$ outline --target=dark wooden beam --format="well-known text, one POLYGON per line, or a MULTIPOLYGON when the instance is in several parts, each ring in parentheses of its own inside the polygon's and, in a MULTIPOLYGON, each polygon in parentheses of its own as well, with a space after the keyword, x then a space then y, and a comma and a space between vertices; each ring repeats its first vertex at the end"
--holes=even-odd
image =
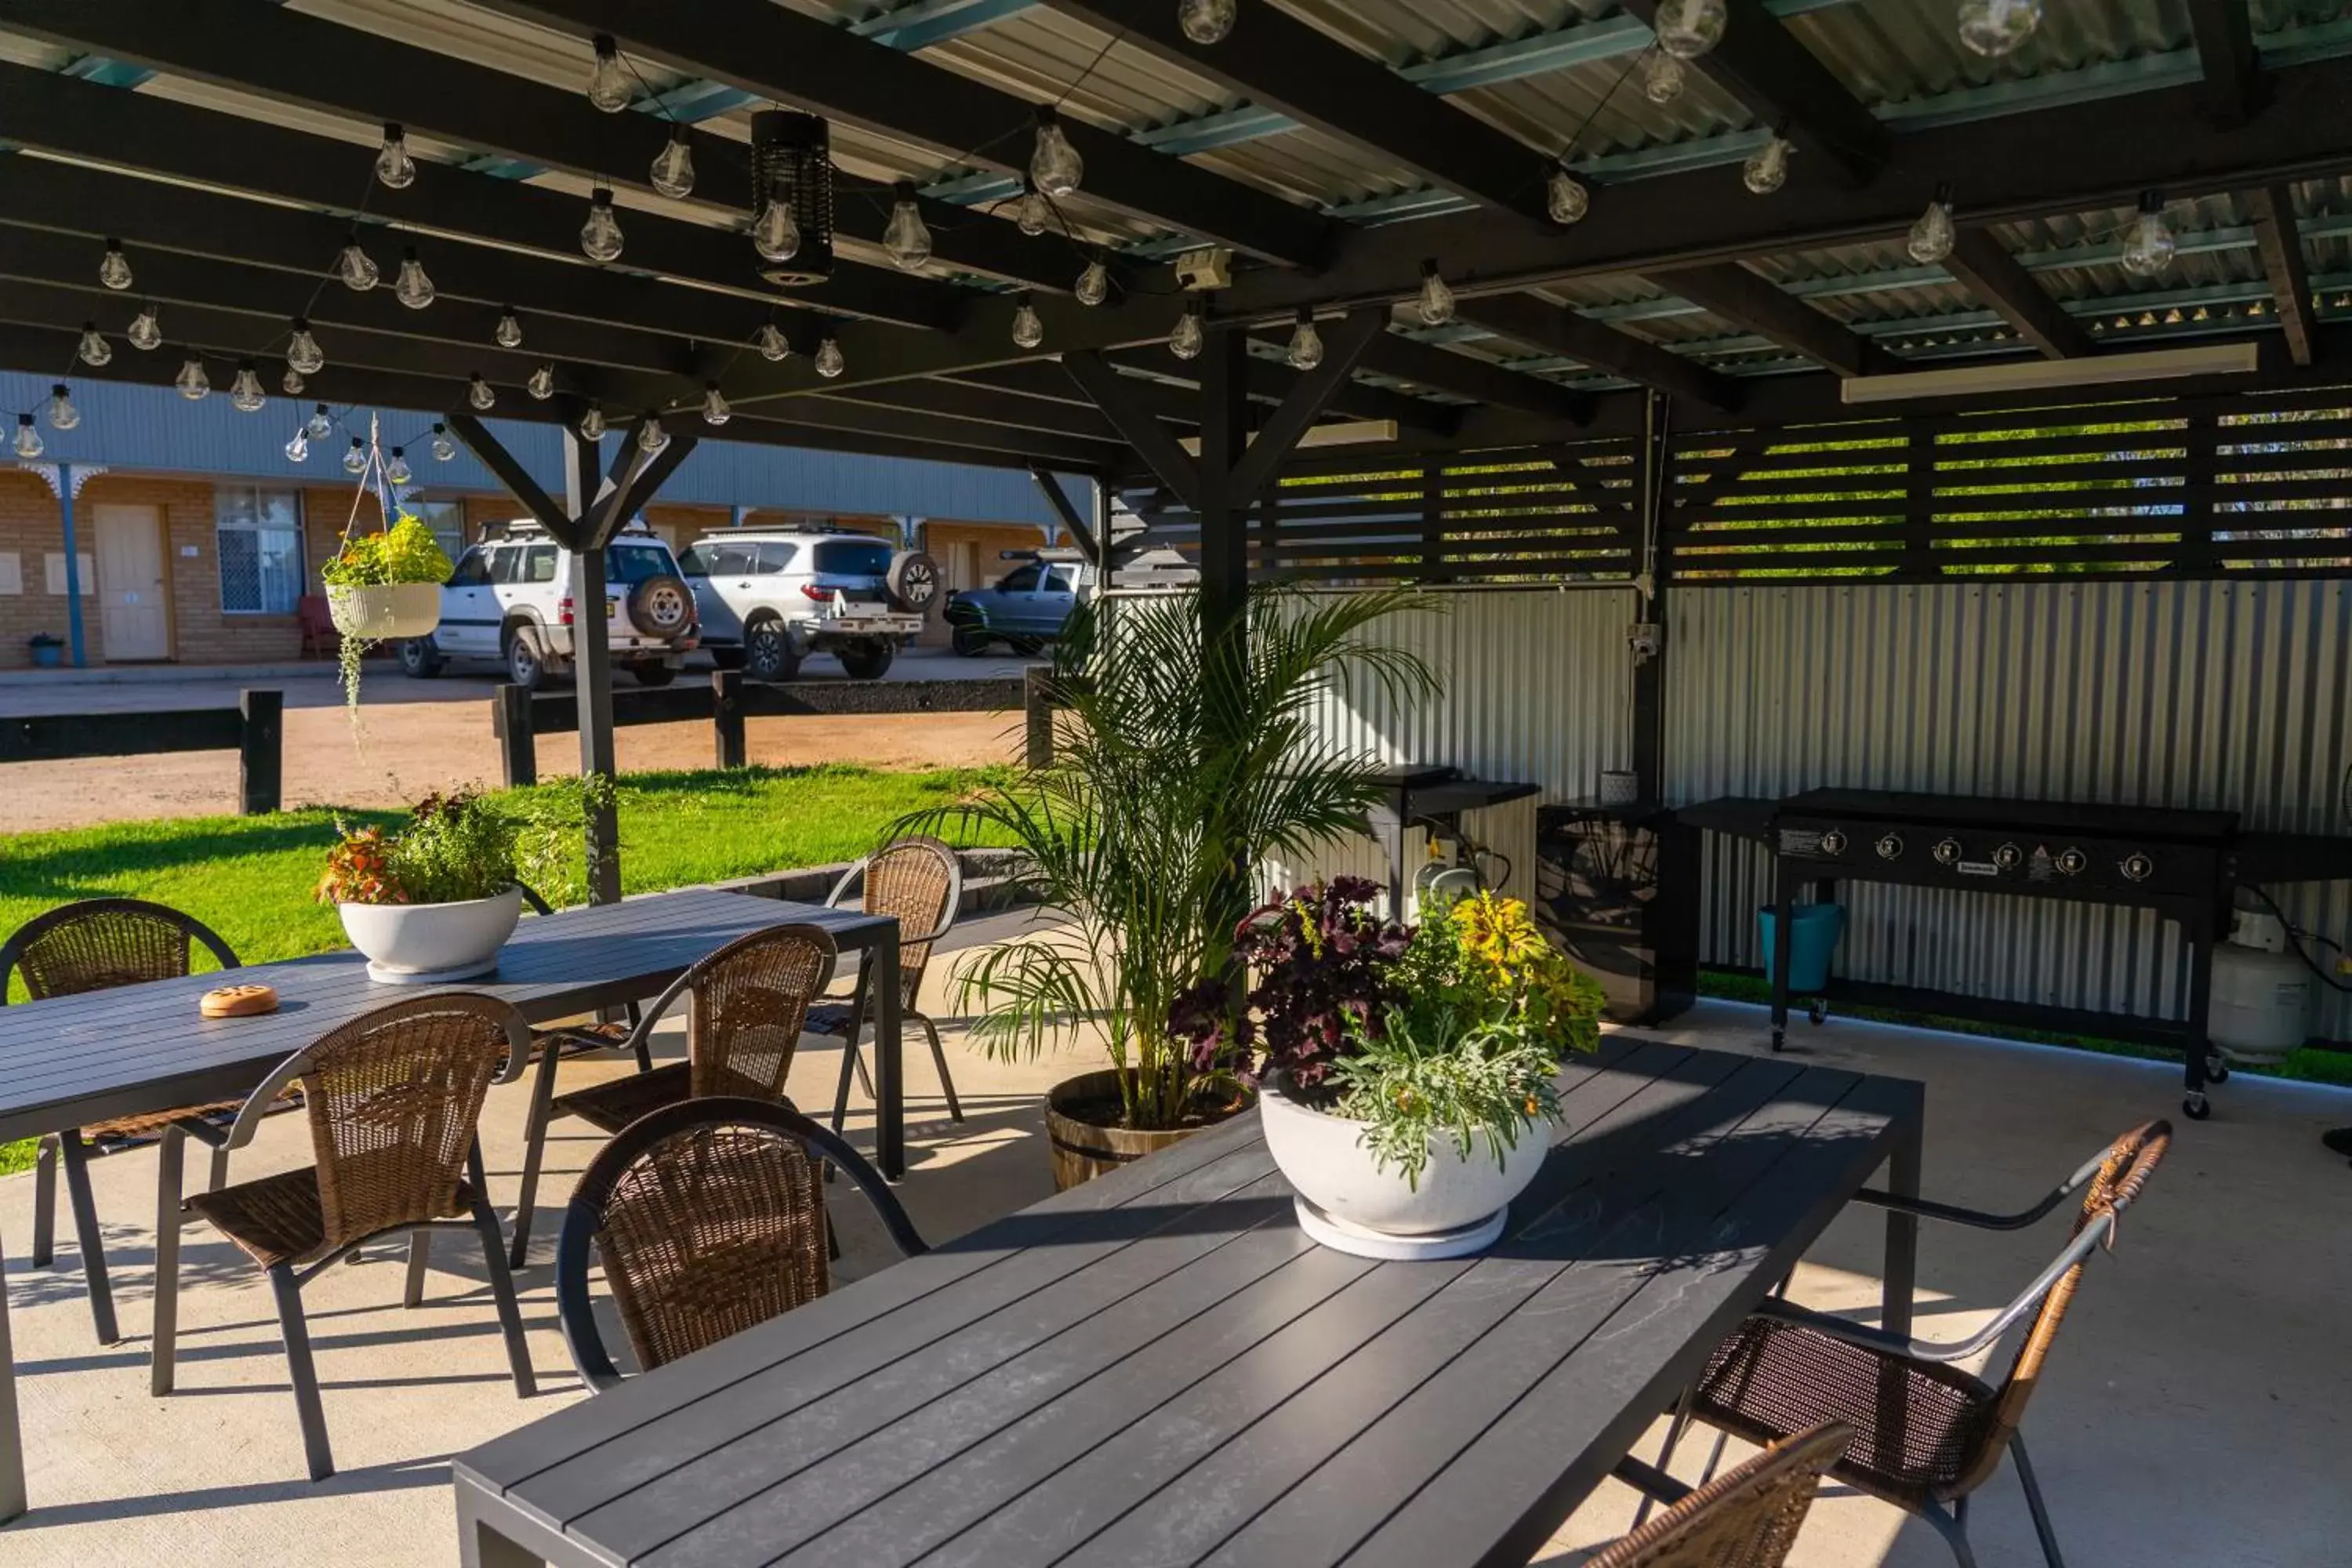
MULTIPOLYGON (((1046 417, 1052 418, 1075 408, 1094 412, 1096 406, 1056 361, 1033 361, 977 370, 940 381, 940 384, 974 386, 1027 398, 1045 406, 1046 417)), ((1136 404, 1161 420, 1186 425, 1198 423, 1198 400, 1186 389, 1158 381, 1129 377, 1129 395, 1136 404)), ((1126 363, 1128 355, 1150 352, 1130 350, 1109 356, 1115 363, 1126 363)))
MULTIPOLYGON (((691 5, 643 5, 632 0, 478 0, 488 8, 560 28, 583 39, 599 32, 615 37, 625 51, 676 69, 806 109, 942 155, 1016 174, 1026 170, 1033 102, 765 0, 697 0, 691 5)), ((1066 117, 1064 131, 1086 160, 1085 198, 1290 265, 1316 266, 1337 232, 1333 221, 1299 205, 1066 117)), ((1068 274, 1049 286, 1068 289, 1076 274, 1065 246, 1036 247, 1068 274)), ((1013 226, 963 222, 956 231, 1013 226)), ((943 254, 952 234, 938 237, 943 254)))
POLYGON ((1371 342, 1361 363, 1361 368, 1412 384, 1467 397, 1499 408, 1511 409, 1572 425, 1589 417, 1591 404, 1587 395, 1482 360, 1388 332, 1371 342))
MULTIPOLYGON (((1391 420, 1404 427, 1447 433, 1459 427, 1460 410, 1384 388, 1349 382, 1339 388, 1330 406, 1332 411, 1352 418, 1391 420)), ((1280 404, 1298 384, 1300 374, 1276 360, 1254 352, 1244 364, 1247 395, 1259 404, 1280 404)), ((1116 363, 1189 386, 1198 386, 1198 362, 1178 361, 1160 343, 1120 351, 1108 356, 1116 363)), ((1181 395, 1183 413, 1177 416, 1191 424, 1200 418, 1200 404, 1196 396, 1181 395)))
POLYGON ((1990 230, 1974 224, 1958 228, 1954 247, 1942 265, 1981 303, 1995 310, 2043 356, 2053 359, 2084 356, 2096 351, 2090 335, 2007 250, 1990 230))
POLYGON ((609 544, 632 517, 636 516, 698 445, 700 437, 688 430, 664 430, 667 440, 654 453, 647 457, 636 438, 636 425, 633 423, 621 433, 622 447, 615 457, 611 474, 613 488, 598 499, 589 520, 588 536, 597 547, 609 544))
POLYGON ((1726 412, 1738 407, 1740 393, 1735 382, 1696 362, 1570 310, 1525 294, 1476 297, 1461 304, 1461 319, 1527 347, 1566 356, 1642 384, 1726 412))
POLYGON ((567 549, 578 549, 580 535, 568 510, 549 496, 525 467, 469 408, 459 407, 449 410, 442 416, 452 435, 472 454, 558 542, 567 549))
POLYGON ((2250 0, 2188 0, 2189 16, 2202 70, 2206 120, 2214 126, 2227 130, 2243 124, 2263 108, 2263 75, 2253 40, 2250 0))
MULTIPOLYGON (((1088 403, 1054 404, 1040 399, 950 380, 930 379, 891 383, 882 386, 856 389, 823 399, 826 404, 860 404, 915 410, 1023 429, 1120 443, 1125 437, 1088 403)), ((1039 366, 1066 383, 1067 378, 1049 366, 1039 366)))
MULTIPOLYGON (((1872 179, 1885 160, 1889 134, 1839 77, 1799 40, 1760 0, 1727 0, 1728 20, 1718 46, 1691 64, 1691 68, 1724 88, 1766 127, 1780 127, 1783 134, 1826 166, 1835 167, 1856 184, 1872 179)), ((1624 10, 1654 25, 1661 0, 1625 0, 1624 10)))
POLYGON ((1060 486, 1056 476, 1042 466, 1032 465, 1028 470, 1034 484, 1062 523, 1071 533, 1082 556, 1099 570, 1105 564, 1100 546, 1088 524, 1081 518, 1060 486))
MULTIPOLYGON (((1198 510, 1202 501, 1204 478, 1201 468, 1158 420, 1147 413, 1129 395, 1123 378, 1093 352, 1065 354, 1063 368, 1110 421, 1123 432, 1135 451, 1187 507, 1198 510)), ((1223 484, 1223 475, 1220 472, 1212 482, 1223 484)))
POLYGON ((1373 342, 1387 332, 1386 307, 1363 307, 1350 313, 1345 321, 1327 334, 1324 358, 1313 370, 1303 374, 1298 384, 1260 426, 1234 466, 1228 487, 1233 496, 1252 496, 1270 482, 1276 468, 1319 417, 1326 412, 1373 342))
POLYGON ((2315 363, 2317 333, 2311 287, 2291 188, 2282 182, 2252 189, 2246 196, 2263 267, 2277 310, 2278 320, 2294 363, 2306 366, 2315 363))
POLYGON ((1853 331, 1747 268, 1733 263, 1678 270, 1653 278, 1653 283, 1743 329, 1768 337, 1790 350, 1813 359, 1841 375, 1860 375, 1893 363, 1889 356, 1853 331))
POLYGON ((1245 5, 1244 22, 1213 46, 1192 43, 1179 27, 1176 5, 1159 0, 1044 0, 1047 7, 1144 50, 1324 133, 1371 152, 1429 182, 1486 205, 1544 222, 1548 158, 1526 144, 1272 5, 1245 5))

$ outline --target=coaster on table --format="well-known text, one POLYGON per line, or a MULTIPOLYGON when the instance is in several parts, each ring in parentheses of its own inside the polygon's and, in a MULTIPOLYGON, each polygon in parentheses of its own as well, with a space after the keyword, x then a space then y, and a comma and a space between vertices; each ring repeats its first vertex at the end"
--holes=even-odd
POLYGON ((275 1012, 280 1004, 278 993, 269 985, 257 984, 242 984, 217 987, 204 994, 200 1000, 200 1012, 203 1016, 215 1018, 262 1015, 275 1012))

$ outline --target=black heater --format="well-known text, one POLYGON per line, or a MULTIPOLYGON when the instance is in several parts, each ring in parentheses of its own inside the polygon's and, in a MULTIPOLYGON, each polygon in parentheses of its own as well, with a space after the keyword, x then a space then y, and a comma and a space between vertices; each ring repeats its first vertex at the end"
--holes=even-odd
POLYGON ((1655 1025, 1689 1008, 1696 989, 1699 863, 1696 829, 1677 821, 1672 810, 1654 803, 1612 805, 1588 802, 1540 808, 1538 822, 1535 911, 1539 925, 1573 963, 1600 984, 1605 994, 1605 1016, 1619 1023, 1655 1025))
POLYGON ((754 113, 751 125, 755 185, 754 219, 774 200, 789 203, 801 237, 796 253, 785 262, 761 263, 761 273, 767 280, 782 287, 809 287, 829 279, 835 261, 833 176, 827 121, 818 116, 791 110, 771 110, 754 113))

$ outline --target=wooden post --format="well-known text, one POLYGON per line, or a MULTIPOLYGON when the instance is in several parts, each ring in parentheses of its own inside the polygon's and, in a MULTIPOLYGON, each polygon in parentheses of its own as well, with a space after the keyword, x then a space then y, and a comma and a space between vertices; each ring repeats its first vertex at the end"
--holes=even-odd
POLYGON ((535 738, 531 710, 532 693, 521 686, 503 683, 495 689, 493 707, 494 730, 502 753, 505 784, 511 788, 537 784, 535 738))
POLYGON ((722 769, 744 767, 747 763, 746 721, 742 700, 743 675, 740 670, 714 670, 711 679, 713 696, 713 716, 716 765, 722 769))
POLYGON ((1025 763, 1032 769, 1043 769, 1052 765, 1054 748, 1051 672, 1046 667, 1031 666, 1024 672, 1024 698, 1025 722, 1025 763))
POLYGON ((271 814, 280 809, 282 795, 282 690, 247 689, 240 692, 241 730, 239 769, 240 810, 247 815, 271 814))
MULTIPOLYGON (((604 538, 596 532, 592 515, 607 481, 599 472, 599 449, 567 425, 563 432, 567 509, 581 534, 572 557, 572 595, 574 603, 572 655, 579 722, 580 772, 583 781, 617 776, 614 733, 604 538)), ((619 902, 621 895, 617 821, 609 803, 592 799, 587 816, 585 854, 588 899, 593 905, 619 902)))

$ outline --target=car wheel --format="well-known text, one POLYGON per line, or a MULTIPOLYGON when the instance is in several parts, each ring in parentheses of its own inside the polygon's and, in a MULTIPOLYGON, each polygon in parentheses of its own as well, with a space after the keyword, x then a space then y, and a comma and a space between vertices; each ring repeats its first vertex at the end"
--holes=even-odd
POLYGON ((528 625, 509 627, 505 638, 504 656, 509 682, 529 690, 535 690, 544 684, 547 675, 544 649, 538 629, 528 625))
POLYGON ((743 669, 745 663, 745 654, 742 648, 716 648, 709 650, 715 668, 719 670, 731 671, 743 669))
POLYGON ((751 621, 745 628, 744 667, 750 677, 763 681, 789 681, 797 675, 801 662, 783 623, 771 616, 751 621))
POLYGON ((866 680, 878 679, 888 670, 895 658, 895 649, 888 642, 865 642, 842 648, 838 657, 845 672, 853 679, 866 680))
POLYGON ((631 585, 625 607, 630 623, 644 636, 665 641, 673 641, 685 636, 695 619, 695 601, 690 588, 681 578, 667 574, 656 574, 631 585))
POLYGON ((975 658, 983 655, 989 648, 992 639, 985 631, 975 627, 960 627, 954 630, 951 642, 952 650, 956 655, 966 658, 975 658))
POLYGON ((440 675, 446 665, 445 658, 428 637, 404 640, 399 647, 399 660, 404 675, 417 679, 428 679, 440 675))
POLYGON ((939 596, 941 576, 934 559, 920 551, 905 551, 892 556, 886 572, 886 589, 902 609, 916 614, 925 613, 939 596))
POLYGON ((630 672, 638 685, 650 688, 667 687, 672 683, 677 674, 676 668, 657 661, 644 661, 630 666, 630 672))

